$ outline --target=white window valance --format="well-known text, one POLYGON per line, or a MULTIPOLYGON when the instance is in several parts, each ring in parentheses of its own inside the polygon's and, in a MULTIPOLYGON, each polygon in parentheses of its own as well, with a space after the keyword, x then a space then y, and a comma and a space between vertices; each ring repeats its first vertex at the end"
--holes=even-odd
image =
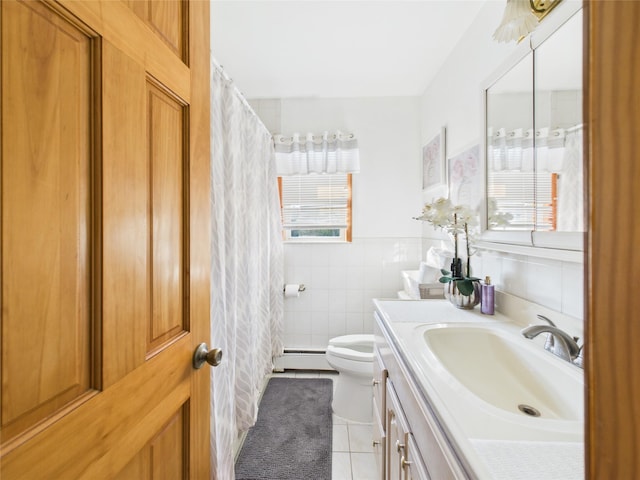
POLYGON ((275 134, 274 139, 276 163, 276 169, 279 176, 312 174, 351 173, 359 173, 359 153, 357 140, 354 134, 345 134, 339 131, 333 132, 323 132, 320 136, 309 133, 303 136, 297 133, 290 135, 275 134))

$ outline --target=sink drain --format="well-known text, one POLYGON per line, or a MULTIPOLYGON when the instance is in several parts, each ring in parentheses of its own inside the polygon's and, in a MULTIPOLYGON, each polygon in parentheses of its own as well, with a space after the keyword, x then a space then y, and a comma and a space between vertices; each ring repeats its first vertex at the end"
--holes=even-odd
POLYGON ((535 408, 531 406, 524 404, 520 404, 519 406, 518 404, 518 409, 525 414, 529 416, 535 417, 539 417, 541 415, 539 411, 535 408))

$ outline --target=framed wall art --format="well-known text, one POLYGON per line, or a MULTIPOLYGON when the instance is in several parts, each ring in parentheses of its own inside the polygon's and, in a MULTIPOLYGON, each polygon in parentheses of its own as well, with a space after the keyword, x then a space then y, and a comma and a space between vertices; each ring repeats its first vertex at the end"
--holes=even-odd
POLYGON ((428 142, 422 149, 423 177, 423 191, 446 183, 446 164, 445 141, 446 128, 442 127, 439 133, 428 142))
POLYGON ((483 177, 483 172, 480 157, 480 149, 478 143, 465 149, 460 153, 449 158, 447 162, 447 171, 449 191, 449 197, 452 203, 459 205, 467 205, 474 209, 478 207, 482 199, 483 191, 482 185, 483 177))

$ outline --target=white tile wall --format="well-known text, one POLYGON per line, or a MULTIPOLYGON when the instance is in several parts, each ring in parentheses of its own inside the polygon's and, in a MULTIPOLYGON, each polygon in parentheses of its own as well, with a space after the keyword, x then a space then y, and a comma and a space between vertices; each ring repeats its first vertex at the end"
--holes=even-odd
POLYGON ((474 274, 483 278, 488 275, 498 290, 505 292, 579 319, 583 319, 584 311, 584 271, 583 264, 563 261, 488 251, 481 251, 472 258, 472 269, 474 274))
MULTIPOLYGON (((285 283, 304 283, 307 289, 296 298, 285 298, 285 321, 284 338, 285 348, 302 349, 324 349, 330 338, 340 335, 371 332, 373 323, 372 298, 396 297, 397 291, 402 289, 400 271, 416 269, 422 257, 423 238, 366 238, 356 239, 350 244, 285 244, 285 283)), ((481 251, 472 257, 472 269, 474 274, 483 278, 488 275, 497 289, 574 317, 583 318, 583 264, 488 251, 481 251)))
POLYGON ((582 319, 584 318, 584 268, 583 264, 569 263, 564 263, 561 265, 562 277, 562 284, 561 311, 569 315, 582 319))
POLYGON ((324 349, 330 338, 341 335, 372 332, 373 318, 372 298, 381 297, 397 297, 397 291, 402 289, 401 270, 417 269, 421 258, 421 237, 411 238, 355 238, 352 243, 330 244, 314 244, 292 243, 284 245, 285 263, 285 283, 303 283, 307 289, 295 298, 285 298, 284 309, 285 328, 284 333, 285 348, 324 349))

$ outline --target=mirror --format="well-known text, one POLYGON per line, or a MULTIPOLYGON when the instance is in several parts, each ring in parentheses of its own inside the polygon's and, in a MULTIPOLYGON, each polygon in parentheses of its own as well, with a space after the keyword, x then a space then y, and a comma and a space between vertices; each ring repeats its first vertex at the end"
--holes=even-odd
POLYGON ((536 187, 537 211, 536 229, 551 231, 584 231, 583 213, 582 130, 582 17, 581 10, 538 47, 534 51, 535 74, 534 81, 535 118, 534 123, 536 135, 535 140, 536 187))
POLYGON ((507 238, 516 239, 515 243, 521 243, 536 246, 556 246, 551 238, 564 238, 560 248, 581 249, 580 243, 566 244, 567 232, 580 232, 584 231, 583 208, 582 134, 582 14, 580 9, 552 31, 531 37, 531 46, 522 45, 506 65, 488 81, 484 90, 486 133, 485 149, 486 169, 486 205, 485 228, 491 241, 507 238), (510 236, 495 235, 501 232, 511 232, 510 236))
POLYGON ((487 229, 534 230, 534 206, 535 200, 534 187, 533 128, 534 123, 533 52, 529 52, 487 90, 486 95, 487 140, 486 151, 487 179, 487 229))

